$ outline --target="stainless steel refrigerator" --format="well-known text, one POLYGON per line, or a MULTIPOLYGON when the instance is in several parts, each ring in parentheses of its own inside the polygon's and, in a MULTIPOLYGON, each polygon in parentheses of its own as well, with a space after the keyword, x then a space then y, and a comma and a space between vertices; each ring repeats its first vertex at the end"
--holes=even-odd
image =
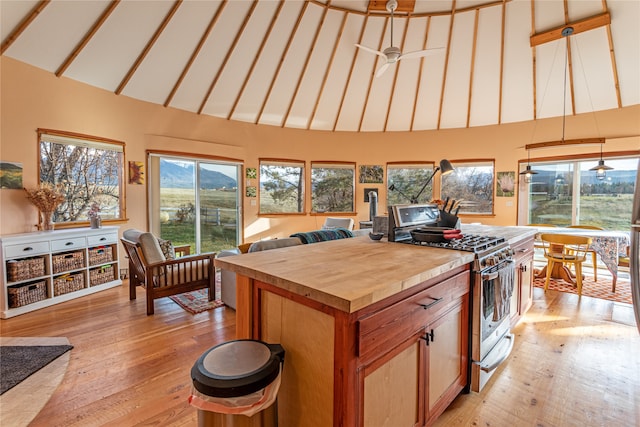
MULTIPOLYGON (((637 328, 640 333, 640 172, 638 172, 636 180, 631 220, 630 274, 631 280, 631 288, 632 296, 637 328)), ((637 167, 640 170, 640 159, 637 167)))

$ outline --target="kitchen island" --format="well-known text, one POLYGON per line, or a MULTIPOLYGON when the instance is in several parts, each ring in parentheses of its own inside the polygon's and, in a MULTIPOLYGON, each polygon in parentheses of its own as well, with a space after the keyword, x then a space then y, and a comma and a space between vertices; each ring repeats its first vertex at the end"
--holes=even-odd
POLYGON ((237 337, 260 339, 267 342, 283 344, 286 353, 278 404, 280 424, 287 426, 409 426, 430 424, 466 386, 468 378, 469 352, 470 272, 474 257, 472 253, 371 240, 365 236, 285 248, 216 259, 216 265, 237 273, 237 337))

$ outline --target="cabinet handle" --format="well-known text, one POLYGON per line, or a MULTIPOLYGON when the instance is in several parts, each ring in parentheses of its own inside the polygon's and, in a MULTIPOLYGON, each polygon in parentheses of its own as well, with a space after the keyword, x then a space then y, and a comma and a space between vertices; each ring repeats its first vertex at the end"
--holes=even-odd
POLYGON ((522 272, 526 272, 527 270, 527 266, 526 264, 522 264, 521 266, 520 264, 520 269, 522 272))
POLYGON ((428 303, 424 303, 418 302, 418 306, 419 305, 424 309, 426 310, 438 303, 444 298, 440 297, 442 298, 436 298, 426 297, 432 300, 432 302, 428 303))
POLYGON ((429 342, 433 342, 434 340, 434 330, 432 329, 431 328, 430 332, 426 332, 425 335, 419 338, 425 340, 425 344, 428 346, 429 346, 429 342))
POLYGON ((102 241, 105 241, 106 239, 106 237, 103 237, 98 240, 102 241))
POLYGON ((71 246, 75 243, 71 242, 68 242, 64 244, 67 246, 71 246))
POLYGON ((26 247, 22 250, 26 252, 27 251, 31 251, 34 249, 31 247, 26 247))

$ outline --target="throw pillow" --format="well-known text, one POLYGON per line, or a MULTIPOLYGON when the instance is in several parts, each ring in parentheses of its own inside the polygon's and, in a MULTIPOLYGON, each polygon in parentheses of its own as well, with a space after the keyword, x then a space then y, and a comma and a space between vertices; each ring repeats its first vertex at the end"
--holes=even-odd
POLYGON ((161 250, 166 260, 173 260, 177 257, 175 257, 175 252, 174 247, 171 241, 158 238, 158 242, 161 250))

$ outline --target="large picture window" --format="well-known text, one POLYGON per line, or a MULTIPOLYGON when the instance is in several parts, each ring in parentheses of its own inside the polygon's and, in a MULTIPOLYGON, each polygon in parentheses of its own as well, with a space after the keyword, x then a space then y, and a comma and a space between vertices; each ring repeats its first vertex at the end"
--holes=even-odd
POLYGON ((312 164, 311 171, 312 212, 321 213, 354 213, 355 164, 351 163, 323 163, 317 162, 312 164))
POLYGON ((305 165, 303 161, 281 160, 276 160, 262 159, 260 162, 260 190, 259 197, 261 214, 300 213, 304 213, 304 200, 305 194, 304 189, 305 165))
MULTIPOLYGON (((418 195, 423 186, 429 179, 433 173, 434 167, 434 163, 428 163, 424 164, 391 164, 387 165, 387 188, 393 186, 393 190, 387 191, 387 206, 399 204, 406 204, 410 203, 410 199, 418 195)), ((429 203, 433 198, 433 180, 425 188, 418 200, 419 203, 429 203)))
POLYGON ((478 214, 482 215, 493 214, 494 198, 494 162, 491 160, 478 160, 474 161, 464 161, 450 162, 455 169, 453 173, 442 176, 442 185, 441 198, 444 199, 448 198, 453 200, 460 201, 460 213, 465 214, 478 214))
POLYGON ((91 136, 39 129, 39 165, 40 183, 53 185, 63 193, 64 199, 53 214, 53 222, 58 223, 89 222, 88 212, 94 202, 100 207, 100 216, 104 220, 124 219, 124 196, 123 192, 124 160, 124 143, 91 136))
POLYGON ((522 209, 519 224, 542 223, 560 226, 577 225, 591 225, 613 230, 628 230, 632 207, 634 187, 637 173, 638 157, 629 158, 606 158, 606 164, 614 169, 606 172, 606 176, 600 179, 590 169, 596 165, 598 159, 584 159, 530 162, 531 168, 537 172, 529 184, 522 184, 519 204, 522 209))

